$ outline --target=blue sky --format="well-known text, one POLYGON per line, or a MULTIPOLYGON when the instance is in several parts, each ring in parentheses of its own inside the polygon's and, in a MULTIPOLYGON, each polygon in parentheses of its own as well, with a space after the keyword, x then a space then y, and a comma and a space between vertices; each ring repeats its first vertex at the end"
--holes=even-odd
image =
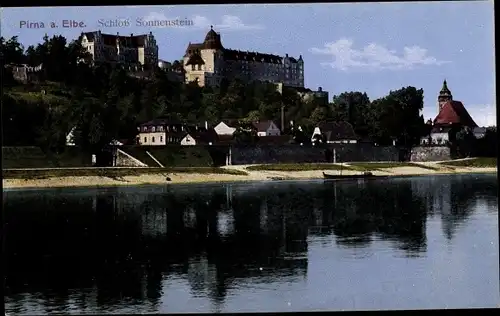
POLYGON ((25 46, 39 42, 45 33, 49 35, 60 34, 73 39, 82 32, 100 29, 103 33, 138 34, 152 31, 158 42, 161 59, 172 60, 181 58, 189 42, 202 42, 211 25, 220 33, 223 45, 227 48, 295 56, 303 55, 305 65, 305 83, 308 88, 315 89, 320 86, 332 96, 347 91, 362 91, 367 93, 372 100, 404 86, 413 86, 424 89, 425 98, 424 113, 425 118, 433 118, 437 113, 437 95, 445 78, 455 99, 461 100, 479 125, 496 125, 493 13, 493 1, 454 2, 310 4, 170 6, 80 7, 46 8, 2 8, 1 24, 2 36, 9 37, 16 35, 25 46), (138 18, 159 20, 188 19, 194 22, 193 26, 143 27, 135 25, 138 18), (111 20, 118 19, 129 20, 131 25, 127 27, 98 27, 99 19, 111 20), (85 28, 61 28, 63 19, 85 22, 85 28), (45 28, 20 28, 20 21, 45 22, 45 28), (49 28, 52 21, 58 24, 59 28, 49 28))

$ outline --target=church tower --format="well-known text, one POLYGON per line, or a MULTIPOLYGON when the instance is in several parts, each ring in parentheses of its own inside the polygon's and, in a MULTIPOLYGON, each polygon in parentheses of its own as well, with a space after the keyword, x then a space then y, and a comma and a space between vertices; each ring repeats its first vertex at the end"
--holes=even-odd
POLYGON ((443 85, 438 97, 438 115, 439 113, 446 102, 454 100, 453 99, 453 98, 450 90, 448 89, 446 80, 444 80, 443 85))

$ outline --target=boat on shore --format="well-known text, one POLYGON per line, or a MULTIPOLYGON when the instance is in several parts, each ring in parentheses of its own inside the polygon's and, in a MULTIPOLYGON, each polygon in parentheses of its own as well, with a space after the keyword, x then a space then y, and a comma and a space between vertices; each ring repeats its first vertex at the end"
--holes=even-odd
POLYGON ((375 179, 386 178, 389 176, 381 176, 373 175, 373 173, 369 172, 365 172, 361 174, 351 175, 345 175, 339 174, 341 175, 335 175, 327 174, 323 172, 324 179, 329 180, 338 180, 359 179, 375 179))

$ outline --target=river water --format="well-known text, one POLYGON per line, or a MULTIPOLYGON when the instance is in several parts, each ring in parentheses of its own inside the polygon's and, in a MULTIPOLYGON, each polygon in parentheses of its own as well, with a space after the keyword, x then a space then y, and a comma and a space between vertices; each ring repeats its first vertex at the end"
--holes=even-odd
POLYGON ((499 274, 497 182, 496 175, 454 175, 356 182, 334 182, 314 181, 231 184, 148 186, 126 188, 80 189, 4 190, 6 293, 6 312, 11 314, 202 312, 278 312, 295 311, 493 307, 499 304, 499 274))

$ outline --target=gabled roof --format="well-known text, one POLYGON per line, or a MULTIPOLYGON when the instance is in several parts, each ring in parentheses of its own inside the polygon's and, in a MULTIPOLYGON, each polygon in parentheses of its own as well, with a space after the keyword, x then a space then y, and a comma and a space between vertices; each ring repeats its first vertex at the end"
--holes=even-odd
POLYGON ((169 119, 165 118, 157 118, 141 124, 140 123, 141 128, 143 126, 162 125, 184 125, 184 123, 180 121, 176 120, 169 119))
POLYGON ((204 65, 205 63, 203 59, 200 54, 196 53, 195 53, 191 55, 186 63, 186 65, 204 65))
POLYGON ((221 123, 223 123, 227 125, 228 127, 233 128, 237 128, 239 123, 238 120, 234 119, 223 119, 222 121, 217 124, 217 125, 221 123))
POLYGON ((464 106, 461 101, 448 101, 443 105, 441 110, 434 120, 434 125, 443 125, 458 124, 472 128, 477 127, 477 125, 472 118, 464 106))
POLYGON ((319 130, 320 128, 321 133, 325 135, 327 141, 343 140, 348 139, 354 140, 359 138, 354 131, 353 127, 350 123, 343 121, 339 121, 335 122, 321 122, 318 126, 319 130))
POLYGON ((270 128, 271 124, 277 125, 273 122, 274 121, 268 120, 266 121, 253 122, 252 125, 256 128, 257 132, 265 132, 270 128))

